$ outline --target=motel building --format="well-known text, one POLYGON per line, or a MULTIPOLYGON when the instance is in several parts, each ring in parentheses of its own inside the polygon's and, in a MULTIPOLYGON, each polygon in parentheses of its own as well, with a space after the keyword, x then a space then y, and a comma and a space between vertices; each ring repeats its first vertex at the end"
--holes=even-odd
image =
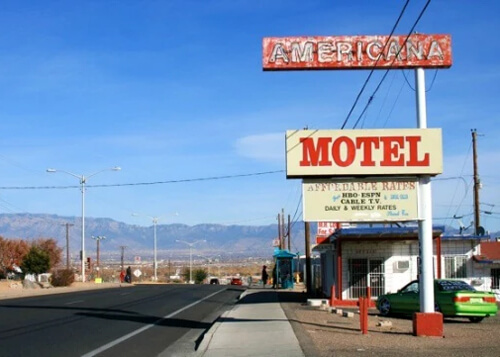
MULTIPOLYGON (((371 306, 374 307, 377 297, 383 294, 395 292, 411 281, 418 279, 420 262, 419 253, 418 226, 406 226, 366 226, 342 227, 326 237, 318 236, 312 251, 320 254, 320 269, 317 290, 322 296, 329 297, 334 306, 353 306, 357 304, 358 298, 369 295, 371 299, 371 306)), ((433 226, 433 271, 435 279, 457 279, 465 281, 478 290, 495 292, 500 302, 500 241, 492 241, 490 236, 456 235, 446 235, 442 226, 433 226)))

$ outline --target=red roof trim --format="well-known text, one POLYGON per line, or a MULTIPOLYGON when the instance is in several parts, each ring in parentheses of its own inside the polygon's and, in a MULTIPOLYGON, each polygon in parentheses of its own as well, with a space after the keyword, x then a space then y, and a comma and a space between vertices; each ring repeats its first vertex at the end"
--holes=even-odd
POLYGON ((500 260, 500 242, 484 242, 480 243, 480 249, 481 255, 480 253, 481 260, 489 260, 493 261, 500 260))

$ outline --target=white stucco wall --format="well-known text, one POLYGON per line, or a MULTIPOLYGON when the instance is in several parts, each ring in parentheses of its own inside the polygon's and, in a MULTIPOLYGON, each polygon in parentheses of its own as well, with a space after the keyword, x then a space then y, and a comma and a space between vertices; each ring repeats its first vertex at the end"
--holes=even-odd
MULTIPOLYGON (((411 281, 417 279, 418 273, 418 264, 419 246, 418 241, 383 241, 379 242, 371 241, 361 241, 359 242, 343 242, 342 247, 342 298, 347 299, 349 295, 349 274, 348 265, 349 259, 357 258, 380 259, 384 260, 385 284, 385 289, 386 293, 396 291, 411 281), (397 269, 397 261, 409 261, 409 268, 401 269, 397 269)), ((462 279, 473 285, 479 290, 490 290, 491 283, 490 270, 486 267, 473 261, 472 256, 479 253, 477 244, 468 240, 441 240, 441 268, 442 278, 446 278, 444 256, 467 256, 467 272, 468 278, 462 279), (480 281, 482 285, 477 285, 480 281)), ((332 275, 331 284, 329 276, 325 281, 324 291, 329 297, 329 286, 335 281, 332 275)), ((435 245, 434 243, 434 255, 433 259, 434 271, 435 276, 437 276, 437 259, 435 245)), ((329 269, 328 270, 335 274, 333 267, 333 255, 329 254, 332 259, 331 264, 328 260, 329 269)))

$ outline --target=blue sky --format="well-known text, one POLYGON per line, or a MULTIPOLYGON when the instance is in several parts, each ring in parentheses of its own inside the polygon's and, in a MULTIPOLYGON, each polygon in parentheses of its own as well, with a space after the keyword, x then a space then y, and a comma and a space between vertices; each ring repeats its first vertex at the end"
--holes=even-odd
MULTIPOLYGON (((78 216, 82 213, 79 189, 23 189, 29 187, 78 185, 78 179, 62 173, 46 174, 47 167, 87 175, 118 165, 121 172, 103 172, 90 178, 87 185, 139 184, 105 188, 89 188, 86 193, 86 215, 142 225, 152 224, 148 218, 132 217, 132 212, 160 217, 160 223, 273 224, 282 208, 293 217, 300 199, 301 181, 285 179, 284 134, 286 129, 338 129, 342 125, 369 71, 263 72, 261 67, 262 37, 312 35, 389 35, 405 1, 367 1, 124 1, 115 1, 3 1, 0 5, 0 183, 0 213, 26 212, 78 216), (275 173, 215 180, 192 179, 252 174, 265 172, 275 173), (185 182, 140 185, 140 183, 179 181, 185 182)), ((500 31, 498 19, 500 5, 497 1, 433 0, 416 28, 419 33, 451 33, 454 64, 449 70, 427 70, 428 126, 443 128, 444 171, 433 183, 433 204, 436 223, 458 226, 458 221, 446 218, 462 214, 465 226, 473 219, 471 129, 476 127, 480 134, 478 144, 482 210, 494 213, 480 216, 486 230, 500 230, 499 113, 500 45, 495 37, 500 31)), ((415 100, 412 71, 391 71, 362 120, 362 128, 416 127, 415 100)), ((407 35, 426 1, 412 0, 395 34, 407 35)), ((384 72, 377 70, 346 128, 351 128, 384 72)))

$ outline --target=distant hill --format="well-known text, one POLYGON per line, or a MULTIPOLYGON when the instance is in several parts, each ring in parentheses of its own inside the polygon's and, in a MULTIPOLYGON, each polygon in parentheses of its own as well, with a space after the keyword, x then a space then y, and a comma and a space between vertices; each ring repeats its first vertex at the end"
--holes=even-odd
MULTIPOLYGON (((272 241, 277 237, 277 225, 255 226, 201 224, 192 226, 181 224, 157 224, 157 247, 159 259, 169 257, 189 254, 189 246, 175 240, 190 242, 206 239, 206 243, 200 243, 195 246, 194 253, 209 256, 218 255, 240 257, 256 256, 261 257, 270 257, 273 253, 272 241)), ((126 255, 131 256, 139 255, 149 260, 153 253, 153 226, 147 227, 132 225, 106 218, 98 218, 86 217, 85 221, 86 251, 95 256, 96 244, 91 236, 103 236, 107 238, 99 243, 102 256, 120 254, 120 246, 126 246, 126 255)), ((30 240, 42 237, 56 239, 61 247, 66 247, 66 223, 72 224, 69 230, 69 242, 71 255, 78 255, 81 248, 81 217, 66 217, 55 215, 27 214, 0 214, 0 236, 7 238, 20 238, 30 240)), ((297 222, 292 229, 292 251, 304 253, 304 222, 297 222)))
MULTIPOLYGON (((162 259, 180 257, 184 259, 189 255, 189 247, 185 244, 176 242, 176 240, 191 242, 202 240, 207 242, 197 244, 193 250, 193 256, 199 254, 210 257, 221 254, 226 259, 248 257, 270 257, 273 253, 272 241, 278 236, 277 224, 260 226, 202 224, 191 226, 183 224, 157 224, 157 241, 158 259, 162 259)), ((153 226, 145 227, 123 223, 107 218, 98 218, 86 217, 86 249, 87 255, 95 256, 96 244, 91 236, 106 236, 105 240, 101 241, 100 247, 103 258, 111 256, 115 258, 121 254, 120 246, 126 246, 126 256, 128 261, 135 256, 140 256, 146 260, 151 260, 153 253, 153 226)), ((70 228, 69 241, 71 255, 77 257, 81 248, 81 217, 66 217, 55 215, 27 214, 0 214, 0 236, 7 238, 20 238, 30 240, 38 238, 55 238, 61 247, 66 247, 66 223, 73 224, 70 228)), ((304 223, 300 221, 292 226, 292 252, 304 254, 304 223)), ((311 224, 311 241, 313 244, 316 231, 316 224, 311 224)), ((459 231, 447 226, 445 234, 455 234, 459 231)), ((491 232, 492 237, 500 236, 500 232, 491 232)))

